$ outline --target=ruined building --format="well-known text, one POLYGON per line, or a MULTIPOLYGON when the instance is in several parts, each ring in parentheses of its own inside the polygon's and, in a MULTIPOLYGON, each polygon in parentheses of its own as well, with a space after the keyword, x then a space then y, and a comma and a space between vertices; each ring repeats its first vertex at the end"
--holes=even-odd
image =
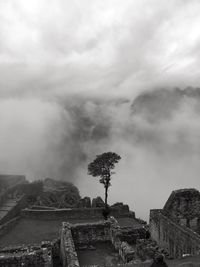
POLYGON ((134 212, 129 210, 129 207, 120 202, 116 203, 110 207, 110 217, 108 221, 103 220, 104 201, 98 196, 92 200, 88 197, 81 198, 78 193, 77 189, 73 186, 61 181, 55 181, 51 179, 47 179, 43 181, 28 182, 24 176, 0 176, 1 189, 0 194, 0 267, 7 267, 12 266, 19 267, 23 266, 42 267, 74 267, 94 265, 100 266, 126 263, 135 260, 137 255, 137 243, 145 238, 148 231, 145 223, 141 220, 136 218, 134 212), (69 196, 76 196, 73 199, 69 196), (74 194, 69 195, 69 191, 74 194))
MULTIPOLYGON (((135 212, 129 210, 129 206, 119 202, 110 207, 110 217, 106 222, 103 217, 104 201, 98 196, 92 200, 88 197, 81 198, 76 187, 66 183, 47 179, 43 181, 27 182, 24 176, 0 176, 0 266, 5 267, 13 266, 57 267, 108 266, 124 266, 128 263, 134 266, 151 266, 152 260, 156 256, 161 253, 173 258, 180 258, 185 254, 198 255, 200 251, 200 192, 195 189, 176 190, 172 192, 163 209, 150 211, 150 223, 149 228, 145 222, 135 216, 135 212), (149 233, 150 226, 151 238, 149 233)), ((200 261, 200 257, 193 257, 194 260, 200 261)), ((179 266, 170 261, 171 266, 179 266)), ((177 260, 185 262, 185 258, 177 260)), ((188 266, 200 266, 198 265, 184 265, 188 266)), ((166 262, 169 263, 168 256, 166 262)))
POLYGON ((168 253, 170 257, 175 258, 179 258, 186 254, 195 255, 199 255, 200 251, 200 192, 195 189, 180 189, 172 192, 163 209, 156 209, 150 211, 150 228, 151 236, 158 244, 161 247, 168 253))

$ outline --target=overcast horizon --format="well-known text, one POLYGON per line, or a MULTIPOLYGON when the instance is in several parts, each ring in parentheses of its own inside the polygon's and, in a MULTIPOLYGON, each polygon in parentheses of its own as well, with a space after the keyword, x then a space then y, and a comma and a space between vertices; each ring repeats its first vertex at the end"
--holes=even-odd
POLYGON ((79 188, 81 195, 103 196, 103 187, 97 180, 87 175, 87 165, 96 155, 106 151, 114 151, 122 157, 116 169, 109 192, 109 202, 126 202, 137 216, 147 219, 150 208, 162 208, 173 189, 196 187, 199 191, 200 155, 200 55, 199 51, 200 37, 200 1, 172 0, 167 1, 153 0, 77 0, 73 1, 63 0, 0 0, 0 168, 2 174, 7 173, 25 174, 29 180, 40 179, 48 177, 74 182, 79 188))

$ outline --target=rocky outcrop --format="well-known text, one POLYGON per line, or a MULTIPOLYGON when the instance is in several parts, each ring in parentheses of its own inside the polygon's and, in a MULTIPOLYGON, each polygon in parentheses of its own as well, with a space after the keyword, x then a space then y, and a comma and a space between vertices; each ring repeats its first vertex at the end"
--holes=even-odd
POLYGON ((45 179, 43 183, 44 191, 37 199, 35 205, 43 206, 47 206, 59 208, 68 208, 77 207, 80 200, 80 196, 78 188, 71 183, 62 181, 56 181, 52 179, 48 178, 46 179, 45 179))
POLYGON ((99 208, 104 207, 105 203, 104 205, 104 202, 100 196, 99 196, 95 198, 93 198, 92 203, 92 207, 95 208, 99 208))
POLYGON ((81 199, 80 200, 78 204, 78 208, 91 208, 92 204, 91 206, 91 201, 90 197, 86 197, 88 196, 85 197, 81 199))

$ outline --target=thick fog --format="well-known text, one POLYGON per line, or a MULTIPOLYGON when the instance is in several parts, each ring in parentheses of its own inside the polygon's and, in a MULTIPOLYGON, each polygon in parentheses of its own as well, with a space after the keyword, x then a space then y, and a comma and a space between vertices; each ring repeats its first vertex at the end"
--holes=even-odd
POLYGON ((173 189, 192 187, 199 189, 200 157, 200 88, 199 70, 200 64, 199 49, 200 1, 171 0, 167 1, 153 0, 88 0, 82 1, 50 0, 5 0, 0 0, 0 168, 2 174, 25 174, 29 180, 40 179, 50 177, 74 182, 79 188, 81 195, 104 195, 103 186, 94 178, 87 175, 87 165, 98 154, 108 151, 117 152, 122 158, 116 167, 116 173, 113 177, 109 193, 109 202, 122 201, 128 203, 131 209, 136 211, 136 215, 146 219, 150 208, 162 208, 169 195, 173 189))

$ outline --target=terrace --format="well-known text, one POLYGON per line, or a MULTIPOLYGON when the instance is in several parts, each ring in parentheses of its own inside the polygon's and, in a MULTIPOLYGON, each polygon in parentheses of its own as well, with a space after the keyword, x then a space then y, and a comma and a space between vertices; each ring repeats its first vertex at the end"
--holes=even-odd
MULTIPOLYGON (((20 245, 39 244, 43 241, 51 241, 59 237, 59 233, 63 220, 62 218, 55 220, 45 220, 25 218, 21 217, 11 226, 13 227, 9 227, 9 230, 4 233, 0 238, 0 248, 3 247, 7 246, 20 245)), ((91 222, 96 220, 92 219, 88 220, 69 219, 68 221, 73 224, 79 222, 91 222)))

